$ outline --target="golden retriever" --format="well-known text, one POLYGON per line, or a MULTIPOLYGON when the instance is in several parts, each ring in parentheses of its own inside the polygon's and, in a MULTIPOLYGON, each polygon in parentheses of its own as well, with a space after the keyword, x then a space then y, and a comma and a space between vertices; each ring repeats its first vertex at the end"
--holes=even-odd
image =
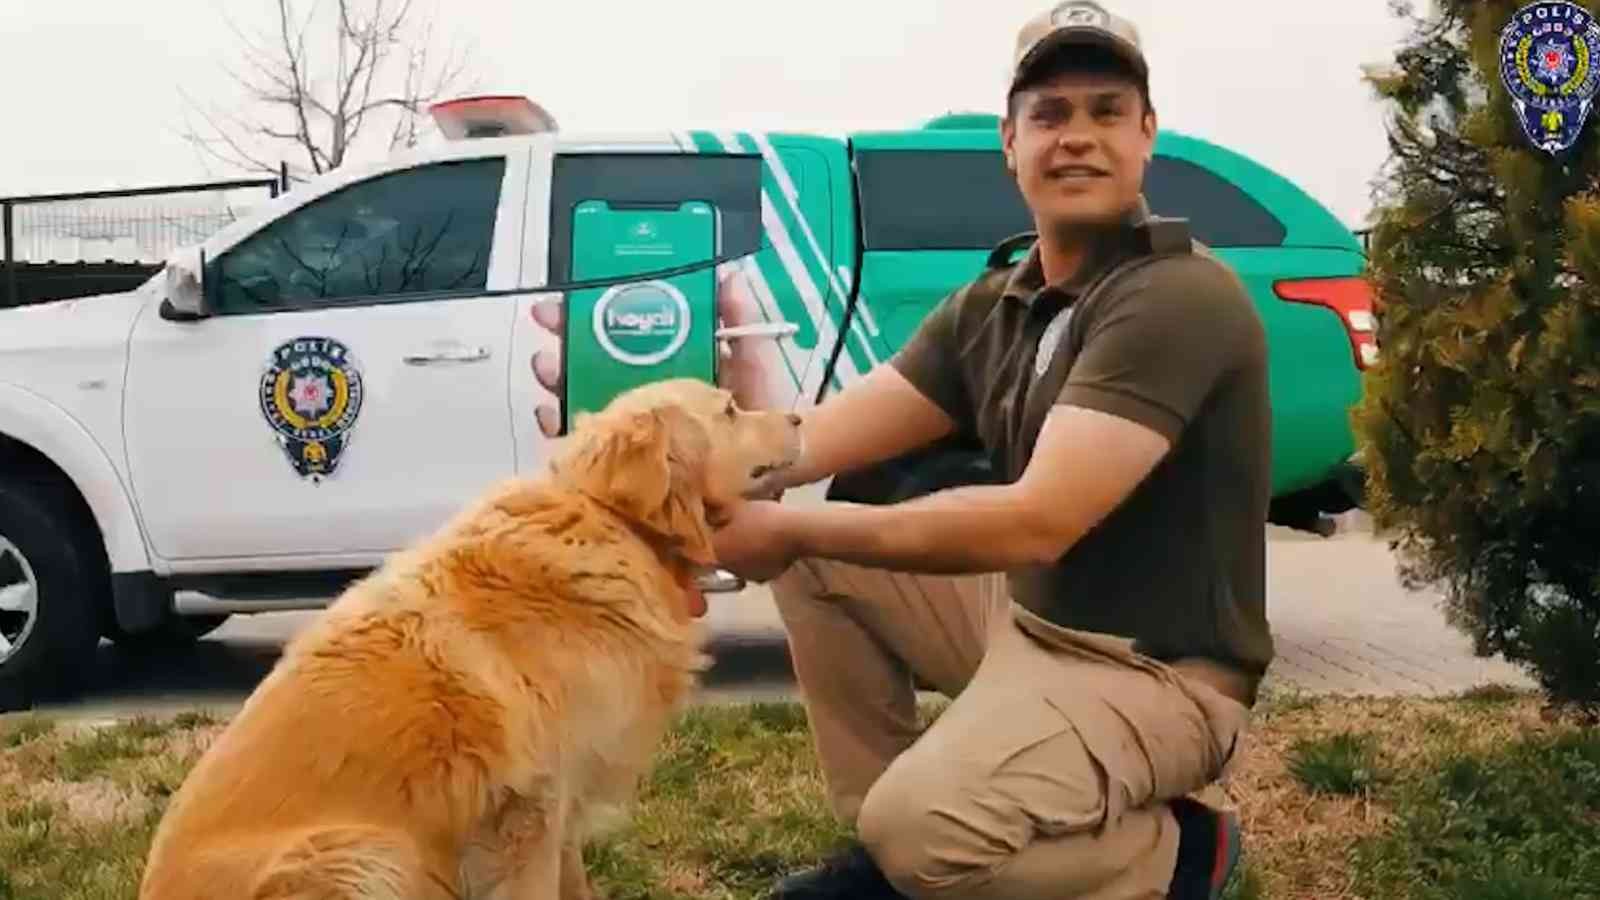
POLYGON ((707 511, 763 491, 764 475, 793 463, 800 452, 796 415, 738 410, 728 392, 685 378, 627 391, 600 413, 583 417, 544 477, 501 484, 430 536, 353 585, 299 636, 200 760, 172 800, 150 848, 140 894, 142 900, 218 898, 351 900, 586 897, 592 894, 580 857, 582 844, 628 802, 662 735, 705 669, 698 619, 706 609, 693 577, 714 562, 707 511))

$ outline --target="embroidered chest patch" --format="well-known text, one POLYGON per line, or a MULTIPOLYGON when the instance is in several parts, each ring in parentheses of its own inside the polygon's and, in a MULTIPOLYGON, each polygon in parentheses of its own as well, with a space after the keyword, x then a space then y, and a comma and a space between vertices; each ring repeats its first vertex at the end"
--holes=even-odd
POLYGON ((1049 368, 1060 345, 1066 328, 1070 321, 1074 307, 1066 306, 1057 312, 1047 325, 1040 338, 1033 367, 1035 379, 1042 377, 1049 368))

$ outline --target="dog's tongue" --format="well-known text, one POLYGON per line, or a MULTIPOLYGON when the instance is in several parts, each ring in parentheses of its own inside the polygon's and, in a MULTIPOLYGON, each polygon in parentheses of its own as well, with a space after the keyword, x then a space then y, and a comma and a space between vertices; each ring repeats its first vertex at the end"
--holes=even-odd
POLYGON ((704 617, 708 611, 708 605, 703 591, 698 582, 695 570, 690 567, 682 567, 675 573, 677 582, 685 593, 685 600, 690 617, 696 619, 704 617))

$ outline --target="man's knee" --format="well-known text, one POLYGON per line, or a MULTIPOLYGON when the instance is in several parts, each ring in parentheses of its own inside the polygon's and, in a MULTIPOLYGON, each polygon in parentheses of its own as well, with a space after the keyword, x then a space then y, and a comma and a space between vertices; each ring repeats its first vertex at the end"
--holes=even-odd
POLYGON ((879 780, 863 801, 857 820, 859 838, 892 886, 903 895, 914 898, 939 896, 958 886, 974 872, 971 866, 964 866, 945 852, 935 809, 917 792, 904 790, 886 777, 879 780))
POLYGON ((1103 774, 1076 731, 1035 704, 1014 699, 982 710, 952 708, 940 724, 960 731, 935 737, 935 743, 915 745, 891 765, 867 793, 856 821, 859 836, 887 878, 901 893, 914 898, 950 898, 987 893, 982 889, 1034 842, 1094 831, 1105 824, 1108 808, 1103 774))
POLYGON ((860 839, 895 890, 915 900, 960 896, 965 890, 979 886, 1027 843, 1025 829, 995 829, 986 816, 982 822, 963 810, 972 799, 957 788, 907 777, 893 766, 867 793, 856 821, 860 839))

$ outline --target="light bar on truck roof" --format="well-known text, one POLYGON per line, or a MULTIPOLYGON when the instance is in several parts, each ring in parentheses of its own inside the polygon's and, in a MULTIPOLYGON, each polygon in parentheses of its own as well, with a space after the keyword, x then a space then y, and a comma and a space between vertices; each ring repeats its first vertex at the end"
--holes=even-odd
POLYGON ((530 134, 557 130, 557 123, 551 114, 527 97, 519 95, 487 95, 458 98, 433 104, 429 109, 430 115, 448 140, 467 140, 479 138, 530 134))

